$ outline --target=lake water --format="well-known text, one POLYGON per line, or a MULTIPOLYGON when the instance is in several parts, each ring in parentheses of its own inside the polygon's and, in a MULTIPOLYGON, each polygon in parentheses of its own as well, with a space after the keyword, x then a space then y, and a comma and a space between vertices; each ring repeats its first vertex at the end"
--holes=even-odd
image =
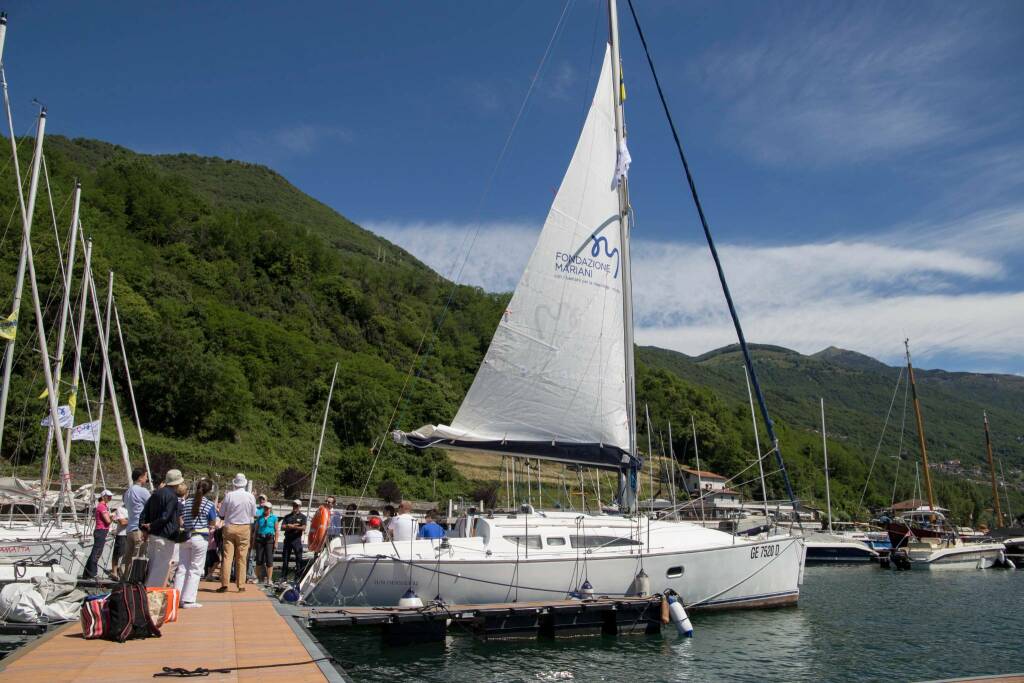
POLYGON ((450 636, 446 642, 386 649, 375 631, 319 630, 314 634, 357 682, 443 681, 449 683, 492 681, 776 681, 921 680, 1024 671, 1024 571, 885 571, 873 566, 807 567, 799 607, 694 615, 695 638, 681 640, 670 625, 660 636, 587 637, 556 641, 531 640, 482 642, 465 635, 450 636))

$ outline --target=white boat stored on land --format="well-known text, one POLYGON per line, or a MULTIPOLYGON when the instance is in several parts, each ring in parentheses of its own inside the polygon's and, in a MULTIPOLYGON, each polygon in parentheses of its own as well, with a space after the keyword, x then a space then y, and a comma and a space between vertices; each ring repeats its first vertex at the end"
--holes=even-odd
POLYGON ((589 580, 595 595, 621 596, 635 593, 634 578, 643 570, 650 579, 650 590, 657 592, 671 588, 682 596, 688 610, 770 607, 797 603, 804 559, 804 542, 800 536, 782 535, 749 539, 688 523, 555 512, 529 512, 524 514, 463 519, 459 526, 470 535, 443 540, 345 544, 338 538, 320 554, 300 585, 301 602, 313 606, 395 605, 410 587, 425 601, 436 597, 451 605, 563 599, 576 593, 589 580))

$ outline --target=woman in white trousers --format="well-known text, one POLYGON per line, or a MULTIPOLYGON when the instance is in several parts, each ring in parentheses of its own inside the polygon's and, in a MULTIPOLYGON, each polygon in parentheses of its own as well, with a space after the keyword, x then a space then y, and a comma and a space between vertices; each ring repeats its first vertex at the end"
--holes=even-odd
POLYGON ((187 539, 179 545, 179 561, 175 575, 174 586, 180 595, 180 608, 197 608, 203 606, 196 601, 200 580, 205 572, 205 563, 210 534, 215 529, 217 521, 216 505, 204 496, 212 489, 212 481, 203 478, 197 483, 194 495, 185 501, 183 528, 188 535, 187 539))

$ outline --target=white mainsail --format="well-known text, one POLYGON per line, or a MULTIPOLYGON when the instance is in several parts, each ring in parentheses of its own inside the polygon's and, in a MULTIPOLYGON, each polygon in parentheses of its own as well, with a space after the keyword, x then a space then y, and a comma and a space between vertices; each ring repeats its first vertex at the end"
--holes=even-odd
POLYGON ((624 349, 621 251, 619 243, 619 202, 616 173, 617 154, 610 50, 606 50, 597 90, 574 153, 533 252, 472 385, 451 425, 427 426, 409 434, 396 434, 400 441, 420 446, 433 445, 469 447, 486 442, 506 445, 491 449, 562 460, 576 460, 574 444, 598 446, 579 459, 614 466, 630 448, 624 349))

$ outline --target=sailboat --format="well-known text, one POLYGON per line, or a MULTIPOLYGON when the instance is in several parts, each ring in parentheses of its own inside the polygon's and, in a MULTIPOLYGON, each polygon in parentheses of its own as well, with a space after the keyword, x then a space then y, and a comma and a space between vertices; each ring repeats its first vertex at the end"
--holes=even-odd
POLYGON ((994 541, 1004 543, 1006 557, 1012 561, 1019 562, 1024 561, 1024 528, 1019 523, 1014 526, 1003 526, 1003 514, 997 484, 988 418, 986 412, 983 416, 987 457, 990 470, 995 518, 993 529, 989 530, 989 537, 994 541))
POLYGON ((654 590, 674 589, 694 609, 776 606, 797 602, 804 561, 804 544, 800 536, 781 535, 746 538, 684 522, 648 519, 635 513, 640 460, 637 449, 633 327, 629 240, 628 151, 624 134, 616 2, 609 0, 610 36, 596 89, 579 140, 534 249, 475 378, 452 423, 392 434, 396 442, 419 449, 430 447, 551 461, 619 473, 618 507, 628 515, 593 515, 561 511, 539 511, 526 504, 513 514, 464 518, 455 537, 439 541, 421 540, 343 545, 336 540, 318 556, 300 585, 300 597, 307 605, 394 605, 409 590, 454 604, 563 599, 581 589, 609 596, 639 593, 647 580, 654 590))
POLYGON ((870 561, 878 558, 878 553, 863 541, 846 534, 837 533, 833 525, 830 492, 830 483, 825 422, 824 399, 821 398, 821 409, 822 435, 827 507, 827 526, 817 531, 811 531, 806 534, 806 559, 807 563, 820 562, 837 563, 870 561))
POLYGON ((909 340, 905 340, 908 377, 914 409, 928 504, 902 514, 889 522, 887 528, 894 553, 905 553, 911 565, 931 569, 985 569, 1002 562, 1005 557, 1005 548, 1002 543, 975 543, 965 544, 960 537, 959 529, 948 521, 942 511, 935 504, 928 459, 923 421, 909 347, 909 340))

